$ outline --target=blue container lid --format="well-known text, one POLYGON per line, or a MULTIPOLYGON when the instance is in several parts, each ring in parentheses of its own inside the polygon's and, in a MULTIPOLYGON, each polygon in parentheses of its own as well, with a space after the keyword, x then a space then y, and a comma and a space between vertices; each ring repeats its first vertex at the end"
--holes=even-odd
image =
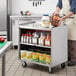
POLYGON ((43 16, 50 16, 47 14, 43 14, 43 16))

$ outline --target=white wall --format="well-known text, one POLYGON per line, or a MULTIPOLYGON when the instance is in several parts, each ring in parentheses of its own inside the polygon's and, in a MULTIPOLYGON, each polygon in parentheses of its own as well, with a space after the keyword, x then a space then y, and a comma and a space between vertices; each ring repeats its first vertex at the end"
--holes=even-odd
POLYGON ((54 10, 56 6, 57 2, 57 0, 44 0, 46 1, 42 2, 42 5, 37 6, 39 7, 34 7, 32 6, 32 2, 28 0, 12 0, 12 14, 20 14, 20 11, 27 11, 28 10, 32 12, 33 13, 42 13, 40 14, 47 13, 52 13, 54 10))

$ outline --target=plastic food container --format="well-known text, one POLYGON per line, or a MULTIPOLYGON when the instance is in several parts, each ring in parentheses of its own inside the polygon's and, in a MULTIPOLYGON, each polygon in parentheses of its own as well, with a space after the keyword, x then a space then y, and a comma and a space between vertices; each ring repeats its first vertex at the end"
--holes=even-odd
POLYGON ((32 60, 39 62, 38 61, 39 57, 39 53, 33 52, 32 55, 32 60))
POLYGON ((26 51, 26 59, 31 59, 32 57, 32 51, 26 51))
POLYGON ((42 27, 50 27, 50 18, 48 14, 44 14, 42 17, 41 22, 42 27))
POLYGON ((42 63, 46 63, 46 54, 41 54, 40 52, 39 57, 39 62, 42 63))
POLYGON ((45 40, 45 46, 51 46, 51 37, 48 33, 47 36, 45 40))
POLYGON ((50 64, 51 62, 51 56, 50 55, 46 55, 46 64, 50 64))
POLYGON ((21 59, 25 59, 26 57, 26 51, 25 50, 21 50, 21 59))
POLYGON ((32 43, 34 44, 38 44, 38 35, 36 31, 34 34, 33 32, 32 43))
POLYGON ((38 42, 40 46, 41 45, 44 45, 45 41, 45 34, 44 36, 42 32, 38 42))
POLYGON ((51 24, 56 27, 59 26, 59 18, 60 18, 59 14, 54 14, 56 15, 53 15, 51 20, 51 24))

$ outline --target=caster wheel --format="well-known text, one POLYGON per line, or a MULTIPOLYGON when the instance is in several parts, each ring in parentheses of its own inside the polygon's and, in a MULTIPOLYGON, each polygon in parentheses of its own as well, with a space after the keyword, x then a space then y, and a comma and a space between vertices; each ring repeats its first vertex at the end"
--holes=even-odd
POLYGON ((27 65, 26 61, 25 63, 24 61, 22 64, 23 67, 26 67, 27 65))
POLYGON ((65 68, 65 63, 62 63, 61 66, 61 68, 65 68))

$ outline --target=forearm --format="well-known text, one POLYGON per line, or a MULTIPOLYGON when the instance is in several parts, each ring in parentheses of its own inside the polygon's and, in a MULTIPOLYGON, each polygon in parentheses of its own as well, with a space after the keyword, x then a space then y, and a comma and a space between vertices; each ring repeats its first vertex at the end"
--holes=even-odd
POLYGON ((59 13, 60 12, 60 8, 58 7, 56 7, 55 13, 59 13))
POLYGON ((62 17, 62 20, 64 20, 70 17, 74 14, 73 12, 69 12, 66 16, 62 17))

